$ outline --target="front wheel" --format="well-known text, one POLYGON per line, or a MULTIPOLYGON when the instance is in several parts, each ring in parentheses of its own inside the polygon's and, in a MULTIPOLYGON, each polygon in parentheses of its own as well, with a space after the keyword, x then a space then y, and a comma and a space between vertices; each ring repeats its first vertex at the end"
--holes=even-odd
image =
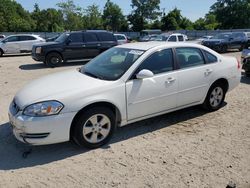
POLYGON ((60 66, 62 63, 62 58, 60 54, 55 52, 51 53, 49 53, 46 58, 46 65, 53 68, 54 67, 60 66))
POLYGON ((111 138, 116 128, 115 117, 114 113, 108 108, 102 107, 95 107, 86 111, 77 119, 73 129, 73 139, 78 145, 93 149, 101 146, 107 143, 111 138))
POLYGON ((203 106, 206 110, 211 111, 215 111, 221 108, 224 102, 226 91, 222 84, 218 83, 213 85, 212 85, 208 92, 205 100, 203 104, 203 106))

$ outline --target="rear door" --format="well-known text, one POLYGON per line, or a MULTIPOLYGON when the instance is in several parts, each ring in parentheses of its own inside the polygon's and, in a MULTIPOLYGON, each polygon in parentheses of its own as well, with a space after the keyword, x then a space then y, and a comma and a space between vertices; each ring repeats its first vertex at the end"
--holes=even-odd
POLYGON ((197 48, 187 47, 181 47, 176 49, 176 54, 179 67, 178 73, 179 85, 179 92, 177 98, 177 107, 180 107, 194 103, 201 102, 199 101, 203 100, 207 92, 213 77, 214 66, 216 65, 217 59, 216 57, 209 53, 210 55, 210 59, 215 58, 211 63, 206 63, 206 59, 201 50, 197 48))
POLYGON ((87 58, 93 58, 97 56, 100 52, 101 43, 100 42, 95 32, 84 32, 84 44, 85 48, 87 51, 87 58))
POLYGON ((68 60, 76 60, 83 59, 87 58, 88 54, 85 44, 83 42, 83 36, 82 32, 77 32, 75 33, 70 33, 70 34, 65 45, 64 52, 64 58, 68 60))
POLYGON ((101 52, 106 50, 112 47, 117 45, 117 43, 118 45, 117 40, 113 34, 108 32, 97 32, 98 37, 101 45, 100 48, 101 48, 101 52))
POLYGON ((31 52, 32 50, 32 45, 35 43, 36 39, 35 37, 27 35, 28 36, 23 35, 25 36, 19 36, 19 41, 20 51, 23 52, 31 52))
POLYGON ((230 41, 231 45, 231 48, 236 49, 242 48, 241 47, 244 42, 244 33, 232 33, 230 40, 232 41, 230 41))

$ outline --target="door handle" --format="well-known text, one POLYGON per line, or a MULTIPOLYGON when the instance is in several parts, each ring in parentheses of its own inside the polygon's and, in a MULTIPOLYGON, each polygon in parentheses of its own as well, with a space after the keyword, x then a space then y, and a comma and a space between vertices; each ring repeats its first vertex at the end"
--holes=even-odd
POLYGON ((167 84, 169 84, 175 81, 176 79, 172 77, 169 77, 166 81, 167 84))
POLYGON ((208 75, 212 73, 214 71, 211 69, 206 69, 205 74, 206 75, 208 75))
POLYGON ((85 43, 84 45, 83 43, 82 47, 86 47, 85 43))

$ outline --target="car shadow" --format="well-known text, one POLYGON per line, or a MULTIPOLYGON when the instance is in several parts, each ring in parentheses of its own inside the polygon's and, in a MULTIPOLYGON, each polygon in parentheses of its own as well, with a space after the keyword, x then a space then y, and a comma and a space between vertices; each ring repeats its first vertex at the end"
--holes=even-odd
MULTIPOLYGON (((90 150, 83 148, 81 148, 71 142, 44 146, 29 146, 18 141, 14 138, 9 122, 4 124, 0 125, 0 170, 9 170, 29 167, 46 164, 80 154, 88 153, 90 150), (29 150, 32 147, 32 152, 26 157, 28 158, 23 158, 23 153, 29 150)), ((110 142, 106 145, 100 148, 104 150, 108 149, 112 144, 116 143, 135 137, 159 130, 190 119, 196 118, 203 115, 207 113, 198 106, 196 106, 152 118, 128 125, 117 129, 117 130, 110 142)))
MULTIPOLYGON (((37 63, 33 64, 29 64, 21 65, 20 64, 19 69, 24 70, 30 70, 45 69, 51 69, 51 67, 49 67, 43 63, 37 63)), ((87 63, 88 62, 84 61, 82 62, 75 62, 65 63, 61 66, 60 67, 68 67, 81 66, 87 63)), ((58 67, 54 67, 57 68, 58 68, 58 67)))
POLYGON ((241 83, 248 84, 250 84, 250 77, 247 77, 244 72, 244 75, 241 76, 241 83))

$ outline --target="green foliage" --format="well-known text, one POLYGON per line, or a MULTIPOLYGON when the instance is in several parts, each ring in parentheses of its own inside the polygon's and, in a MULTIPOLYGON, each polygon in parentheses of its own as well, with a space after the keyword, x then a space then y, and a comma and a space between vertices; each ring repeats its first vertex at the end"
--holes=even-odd
POLYGON ((199 30, 214 30, 218 28, 219 26, 219 24, 217 20, 215 15, 213 13, 210 13, 206 14, 205 18, 200 18, 196 21, 195 21, 193 25, 194 29, 199 30))
POLYGON ((85 26, 85 28, 90 29, 103 29, 103 24, 102 15, 100 11, 98 6, 94 4, 93 5, 86 7, 88 8, 84 10, 84 16, 82 21, 84 22, 85 26))
POLYGON ((132 13, 128 16, 128 19, 131 24, 134 31, 140 31, 144 29, 144 25, 148 23, 146 22, 149 20, 155 20, 160 14, 160 12, 158 12, 160 8, 160 0, 132 0, 132 4, 131 5, 133 9, 132 13))
POLYGON ((179 9, 175 8, 166 15, 162 18, 162 30, 174 30, 185 29, 189 29, 189 30, 193 29, 193 24, 190 20, 186 18, 181 15, 181 11, 179 9))
POLYGON ((122 12, 121 8, 116 4, 112 2, 109 0, 107 0, 107 1, 104 7, 102 18, 103 18, 103 22, 105 29, 114 31, 118 31, 127 30, 128 26, 127 21, 125 17, 122 12))
POLYGON ((220 24, 220 28, 227 29, 250 28, 250 1, 248 0, 218 0, 215 4, 211 6, 211 8, 210 12, 213 13, 220 24))

